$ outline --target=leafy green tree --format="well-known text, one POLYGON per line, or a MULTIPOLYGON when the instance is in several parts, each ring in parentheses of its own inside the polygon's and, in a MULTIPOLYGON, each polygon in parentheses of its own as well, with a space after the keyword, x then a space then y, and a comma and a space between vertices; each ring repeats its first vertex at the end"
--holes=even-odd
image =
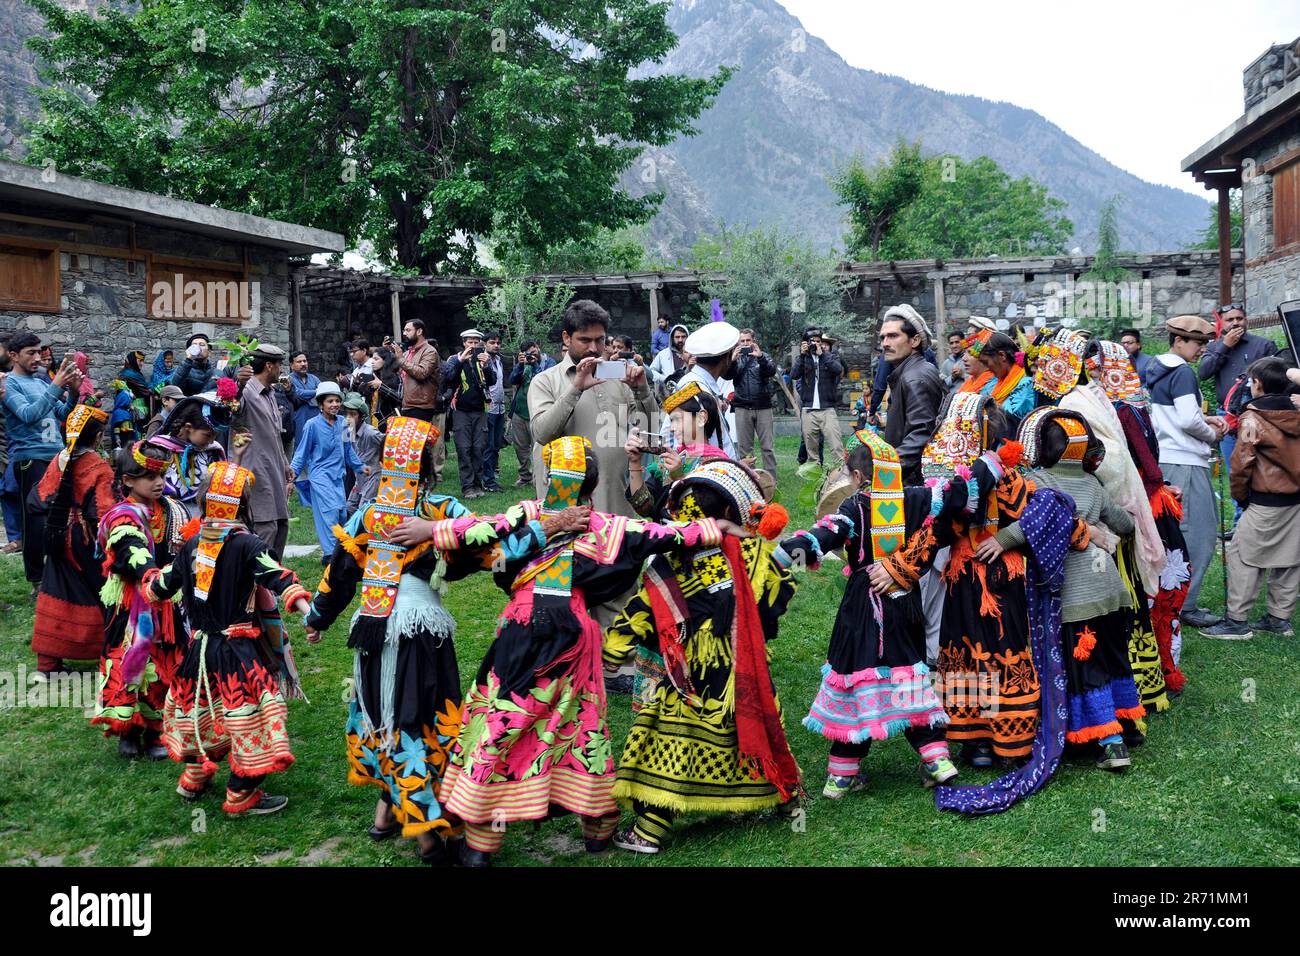
POLYGON ((1066 202, 1048 195, 1047 187, 1027 177, 1012 179, 995 161, 983 155, 967 162, 953 156, 934 156, 926 159, 920 193, 893 219, 878 247, 876 258, 883 260, 980 258, 992 255, 1061 255, 1074 226, 1062 212, 1066 202))
POLYGON ((586 238, 567 240, 539 255, 515 242, 513 236, 498 238, 493 247, 493 252, 498 261, 496 272, 504 276, 514 276, 544 274, 621 273, 642 271, 647 269, 642 227, 626 227, 619 230, 599 228, 586 238))
POLYGON ((121 185, 342 232, 352 246, 366 239, 385 263, 422 273, 474 265, 477 240, 504 223, 523 247, 537 251, 651 217, 663 195, 630 196, 618 186, 619 177, 647 145, 664 145, 694 130, 691 123, 709 106, 729 75, 725 68, 704 79, 633 74, 641 66, 662 61, 678 40, 665 20, 668 5, 654 0, 463 0, 454 4, 408 0, 154 0, 131 12, 104 6, 93 15, 64 10, 56 0, 28 0, 44 17, 49 35, 29 42, 46 64, 42 114, 29 137, 31 162, 121 185))
POLYGON ((837 276, 838 255, 818 253, 811 243, 774 228, 760 227, 749 230, 723 230, 721 234, 701 239, 693 249, 687 267, 726 275, 725 282, 704 278, 699 286, 702 296, 700 321, 708 321, 710 314, 709 300, 717 297, 730 323, 739 327, 753 327, 764 350, 776 355, 797 341, 806 327, 815 326, 842 339, 849 332, 851 316, 842 309, 843 296, 850 282, 837 276))
MULTIPOLYGON (((1243 240, 1242 198, 1241 189, 1231 189, 1229 193, 1230 227, 1230 245, 1232 249, 1242 248, 1243 240)), ((1198 239, 1190 248, 1194 249, 1217 250, 1219 246, 1218 238, 1219 228, 1218 222, 1219 206, 1217 201, 1212 203, 1208 213, 1207 222, 1198 239)))
POLYGON ((575 295, 574 287, 561 283, 553 285, 513 277, 491 287, 467 302, 467 311, 471 325, 485 332, 495 330, 502 331, 504 345, 512 351, 517 351, 527 339, 538 339, 546 350, 550 344, 559 340, 555 332, 561 322, 565 308, 575 295))
POLYGON ((897 219, 920 195, 924 183, 925 162, 922 158, 920 142, 908 144, 900 138, 887 159, 870 168, 865 167, 860 157, 854 158, 832 178, 831 185, 838 197, 839 204, 847 207, 850 227, 847 243, 851 254, 861 259, 876 260, 881 244, 897 219))
POLYGON ((1091 267, 1080 275, 1071 306, 1074 325, 1111 340, 1118 340, 1120 329, 1138 322, 1140 302, 1133 293, 1140 293, 1137 275, 1119 264, 1117 260, 1121 254, 1117 212, 1122 199, 1116 194, 1105 201, 1099 214, 1097 247, 1091 267))

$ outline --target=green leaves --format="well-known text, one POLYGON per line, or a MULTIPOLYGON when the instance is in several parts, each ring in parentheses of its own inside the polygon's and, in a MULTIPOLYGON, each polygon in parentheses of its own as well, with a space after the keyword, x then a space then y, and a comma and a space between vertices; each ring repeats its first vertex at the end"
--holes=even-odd
POLYGON ((1065 253, 1065 242, 1073 232, 1073 224, 1062 213, 1066 203, 1048 195, 1046 187, 1027 177, 1014 180, 991 159, 982 155, 968 162, 952 155, 922 158, 920 141, 910 145, 900 141, 888 159, 868 171, 858 159, 845 168, 832 183, 848 213, 851 226, 847 241, 854 256, 874 260, 977 258, 992 255, 1044 255, 1065 253))
POLYGON ((90 14, 66 12, 52 0, 32 0, 53 35, 31 41, 47 67, 43 114, 29 138, 32 163, 53 159, 59 171, 341 232, 352 247, 367 240, 388 264, 427 273, 475 267, 478 241, 495 230, 512 232, 534 254, 650 217, 659 199, 624 194, 617 181, 644 146, 671 143, 712 102, 728 74, 629 78, 630 70, 661 59, 678 42, 666 22, 667 5, 646 0, 559 0, 543 3, 466 0, 452 9, 415 0, 241 0, 168 0, 126 14, 110 7, 90 14))

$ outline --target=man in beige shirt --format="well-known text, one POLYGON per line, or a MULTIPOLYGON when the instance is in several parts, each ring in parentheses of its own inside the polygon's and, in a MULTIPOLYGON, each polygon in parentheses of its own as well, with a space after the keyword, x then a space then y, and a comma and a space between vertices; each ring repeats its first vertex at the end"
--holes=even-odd
POLYGON ((534 376, 527 395, 533 444, 533 473, 539 498, 546 494, 546 469, 541 466, 541 446, 566 435, 587 437, 592 443, 601 473, 591 505, 598 511, 635 516, 625 494, 627 458, 624 448, 632 424, 638 425, 643 432, 648 432, 658 410, 642 367, 629 362, 624 380, 602 380, 595 377, 597 363, 603 360, 609 323, 609 314, 593 300, 576 300, 565 311, 562 335, 565 355, 561 363, 534 376))

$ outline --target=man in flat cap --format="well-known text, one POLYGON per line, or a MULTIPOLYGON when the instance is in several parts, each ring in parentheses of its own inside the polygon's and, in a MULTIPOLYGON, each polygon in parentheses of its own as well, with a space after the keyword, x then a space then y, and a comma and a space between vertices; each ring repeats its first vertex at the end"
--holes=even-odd
POLYGON ((483 346, 484 334, 475 327, 461 332, 463 350, 448 361, 443 378, 443 405, 453 408, 453 432, 463 499, 477 499, 485 494, 483 471, 484 456, 488 435, 487 410, 490 403, 489 389, 497 382, 496 373, 483 346))
POLYGON ((1146 382, 1151 399, 1151 416, 1159 444, 1159 464, 1167 482, 1182 489, 1183 518, 1180 526, 1189 549, 1190 582, 1181 617, 1183 624, 1206 629, 1221 618, 1196 604, 1206 570, 1214 553, 1218 515, 1211 479, 1210 462, 1214 447, 1227 430, 1223 418, 1204 416, 1197 376, 1192 364, 1203 354, 1214 330, 1210 322, 1196 315, 1181 315, 1170 318, 1166 324, 1170 345, 1169 352, 1155 357, 1146 382))
POLYGON ((250 502, 254 533, 263 540, 271 554, 278 562, 282 557, 288 533, 287 489, 294 477, 284 453, 282 415, 273 390, 279 379, 287 356, 284 350, 272 344, 261 344, 252 353, 250 365, 252 374, 243 389, 240 414, 243 427, 251 434, 251 442, 240 464, 256 476, 250 502))
POLYGON ((843 364, 819 329, 810 327, 805 332, 799 347, 799 354, 791 367, 791 380, 796 383, 801 405, 800 421, 803 440, 807 453, 810 458, 821 449, 824 466, 833 470, 844 463, 844 449, 842 435, 836 409, 840 379, 843 373, 843 364))

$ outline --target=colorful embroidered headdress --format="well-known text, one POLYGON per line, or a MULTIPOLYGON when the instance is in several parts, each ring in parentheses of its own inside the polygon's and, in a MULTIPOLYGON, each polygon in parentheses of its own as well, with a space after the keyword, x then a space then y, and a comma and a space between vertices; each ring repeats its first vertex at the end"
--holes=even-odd
POLYGON ((690 380, 664 399, 662 407, 665 414, 670 414, 687 401, 700 395, 703 391, 702 385, 697 380, 690 380))
POLYGON ((1043 345, 1038 356, 1034 377, 1034 388, 1053 399, 1058 400, 1074 388, 1078 383, 1083 365, 1083 356, 1089 339, 1084 333, 1062 327, 1050 341, 1043 345))
POLYGON ((66 421, 66 450, 70 454, 88 423, 96 421, 102 424, 108 422, 109 414, 105 411, 88 404, 77 404, 69 414, 66 421))
POLYGON ((204 519, 195 559, 195 576, 194 593, 197 600, 206 601, 211 589, 218 557, 228 537, 238 524, 240 507, 244 494, 255 484, 255 476, 249 471, 229 461, 221 461, 214 465, 209 473, 207 489, 205 493, 204 519))
POLYGON ((983 411, 987 398, 975 392, 954 392, 950 399, 944 419, 922 453, 922 471, 925 478, 951 478, 961 468, 971 466, 984 452, 987 442, 987 421, 983 411))
POLYGON ((1147 405, 1148 396, 1126 350, 1117 343, 1103 340, 1097 343, 1097 350, 1087 358, 1085 363, 1090 376, 1104 390, 1111 402, 1122 402, 1135 405, 1147 405))
MULTIPOLYGON (((765 502, 757 476, 742 465, 729 459, 715 460, 703 461, 673 486, 670 495, 670 503, 676 505, 695 486, 700 485, 714 488, 733 508, 740 524, 750 524, 755 514, 761 514, 765 502)), ((705 515, 698 514, 684 520, 694 520, 705 515)))
MULTIPOLYGON (((587 455, 592 449, 591 441, 579 436, 564 436, 547 444, 542 451, 543 465, 548 469, 548 489, 541 508, 543 514, 554 514, 580 503, 580 490, 587 476, 587 455)), ((560 618, 554 614, 568 607, 572 593, 573 561, 573 540, 569 539, 562 547, 557 556, 536 575, 533 588, 535 616, 540 611, 553 613, 552 621, 560 618)))
POLYGON ((155 442, 151 439, 143 439, 132 444, 131 451, 132 457, 137 466, 151 474, 164 474, 171 464, 171 450, 166 446, 155 442), (167 456, 164 458, 153 458, 144 453, 145 447, 157 449, 167 456))
POLYGON ((870 501, 870 532, 873 562, 879 560, 895 552, 903 542, 906 530, 903 502, 904 497, 901 464, 896 449, 872 430, 864 427, 854 432, 846 443, 846 453, 850 454, 859 446, 866 446, 872 454, 872 474, 868 497, 870 501))
POLYGON ((1025 418, 1020 427, 1018 437, 1024 448, 1024 458, 1031 467, 1040 467, 1042 462, 1042 440, 1043 430, 1049 422, 1054 422, 1064 430, 1067 440, 1066 448, 1059 459, 1060 463, 1081 465, 1085 471, 1094 471, 1104 455, 1104 445, 1095 439, 1084 418, 1076 412, 1052 407, 1037 408, 1025 418))
POLYGON ((993 332, 987 329, 978 329, 976 333, 968 337, 963 340, 963 349, 977 359, 992 337, 993 332))
POLYGON ((436 442, 440 432, 430 423, 411 417, 397 417, 391 421, 384 445, 380 479, 374 504, 366 513, 364 525, 369 534, 363 566, 361 589, 362 602, 350 642, 353 646, 368 646, 367 631, 382 635, 394 607, 407 548, 390 539, 390 534, 402 520, 416 514, 424 449, 430 441, 436 442))

